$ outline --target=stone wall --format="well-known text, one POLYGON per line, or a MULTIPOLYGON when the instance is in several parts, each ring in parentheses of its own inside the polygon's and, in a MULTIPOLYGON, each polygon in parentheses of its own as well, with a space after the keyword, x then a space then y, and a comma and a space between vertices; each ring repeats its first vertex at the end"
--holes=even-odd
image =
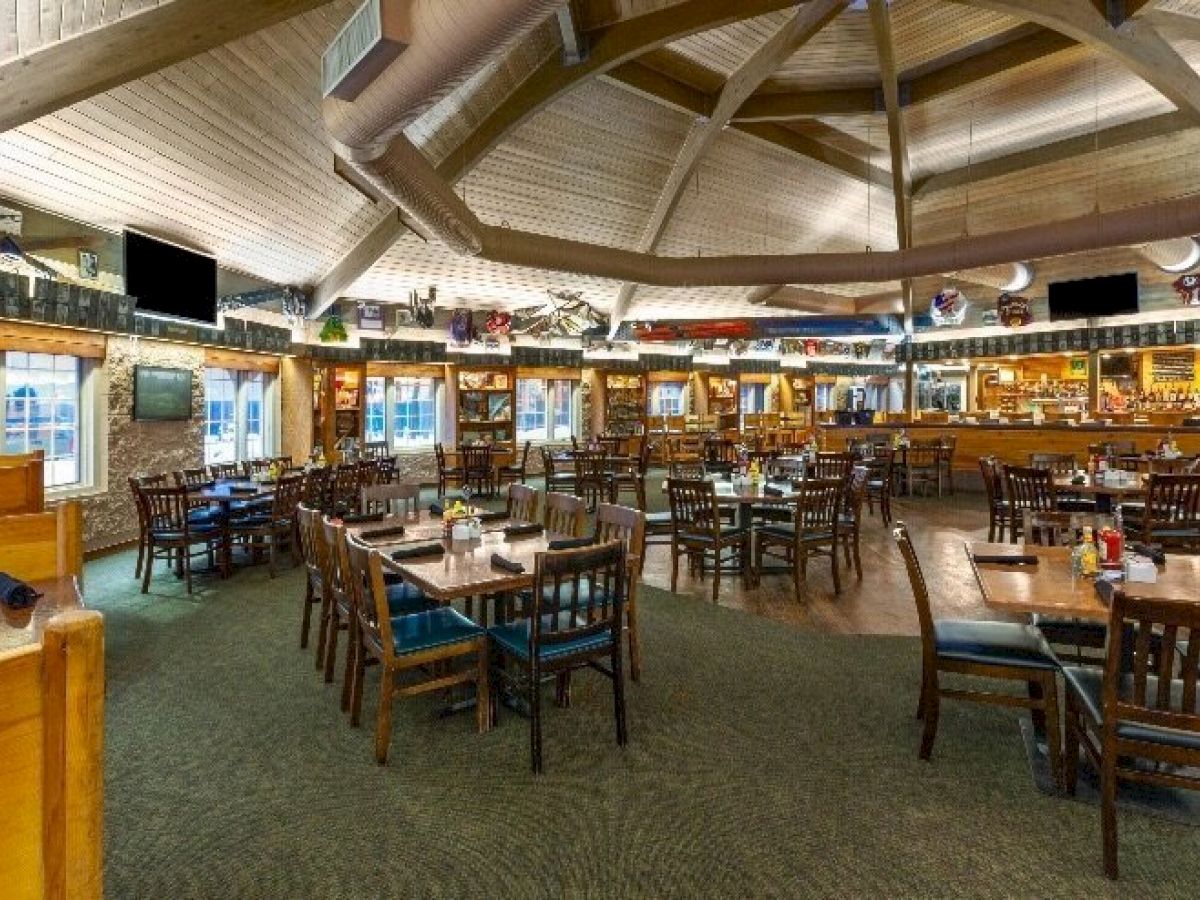
POLYGON ((313 423, 312 408, 312 365, 310 360, 285 356, 280 362, 280 376, 279 380, 281 413, 280 444, 282 454, 291 457, 296 464, 304 461, 311 451, 313 423))
POLYGON ((130 475, 173 471, 199 466, 203 461, 203 372, 205 355, 203 348, 110 336, 107 342, 106 365, 108 386, 107 410, 108 428, 107 492, 84 500, 85 548, 90 551, 133 540, 137 537, 137 515, 127 482, 130 475), (132 420, 135 365, 149 365, 190 370, 193 374, 193 415, 190 421, 149 422, 132 420))

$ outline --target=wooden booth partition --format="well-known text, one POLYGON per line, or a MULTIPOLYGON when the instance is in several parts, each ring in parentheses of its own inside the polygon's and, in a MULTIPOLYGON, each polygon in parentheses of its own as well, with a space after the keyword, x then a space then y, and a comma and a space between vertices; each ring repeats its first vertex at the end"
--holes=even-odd
POLYGON ((0 793, 0 894, 7 900, 54 898, 98 898, 102 896, 103 726, 104 707, 103 620, 98 612, 81 609, 77 578, 82 564, 78 502, 68 502, 49 512, 0 518, 0 569, 35 585, 45 594, 31 610, 5 610, 0 619, 0 793))
POLYGON ((0 516, 44 511, 44 451, 39 450, 32 453, 0 456, 0 516))

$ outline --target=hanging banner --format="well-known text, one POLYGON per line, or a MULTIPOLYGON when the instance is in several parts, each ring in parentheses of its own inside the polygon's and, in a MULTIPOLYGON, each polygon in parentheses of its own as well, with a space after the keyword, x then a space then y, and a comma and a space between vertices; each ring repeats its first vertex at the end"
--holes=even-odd
POLYGON ((1002 292, 998 299, 997 306, 999 324, 1008 327, 1021 327, 1033 323, 1033 316, 1030 302, 1027 298, 1002 292))
POLYGON ((783 318, 757 318, 702 320, 664 320, 622 323, 616 339, 646 342, 665 342, 719 340, 762 340, 788 338, 871 337, 901 336, 904 332, 902 316, 889 314, 848 317, 824 316, 802 316, 783 318))

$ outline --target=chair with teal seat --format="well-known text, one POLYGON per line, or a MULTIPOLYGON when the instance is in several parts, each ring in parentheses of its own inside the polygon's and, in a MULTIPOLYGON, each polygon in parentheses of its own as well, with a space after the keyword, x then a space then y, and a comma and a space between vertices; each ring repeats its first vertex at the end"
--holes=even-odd
POLYGON ((230 532, 233 539, 244 539, 254 555, 265 542, 268 549, 268 568, 270 577, 275 578, 277 554, 281 549, 286 548, 292 556, 294 565, 299 562, 299 555, 296 550, 296 511, 302 499, 304 482, 303 474, 283 476, 278 480, 269 506, 264 509, 249 509, 243 515, 233 518, 230 524, 230 532))
MULTIPOLYGON (((530 709, 531 766, 535 775, 543 771, 541 692, 543 676, 556 676, 560 692, 568 673, 587 668, 601 673, 612 681, 617 744, 624 747, 627 737, 621 636, 623 623, 626 576, 625 542, 616 538, 603 544, 536 554, 530 616, 489 628, 493 651, 493 698, 499 685, 524 698, 530 709)), ((493 702, 493 715, 498 715, 498 706, 493 702)))
POLYGON ((142 486, 141 492, 147 522, 146 541, 146 556, 142 582, 142 593, 148 593, 154 559, 166 559, 174 564, 176 576, 184 578, 188 595, 192 593, 192 557, 206 553, 210 568, 214 563, 216 550, 223 545, 224 532, 218 523, 195 523, 189 516, 189 489, 185 486, 142 486), (193 550, 199 544, 200 551, 193 550))
POLYGON ((755 546, 755 570, 761 572, 764 556, 783 560, 792 574, 795 600, 801 601, 809 557, 825 556, 830 559, 834 594, 840 594, 840 583, 838 558, 839 546, 843 541, 842 524, 846 501, 846 479, 842 477, 806 480, 797 484, 793 518, 790 523, 765 526, 759 529, 755 546))
POLYGON ((1119 781, 1131 781, 1200 791, 1200 709, 1197 686, 1200 663, 1200 605, 1192 599, 1154 599, 1132 596, 1115 589, 1111 595, 1108 648, 1104 668, 1067 666, 1063 670, 1066 692, 1065 786, 1069 795, 1075 793, 1080 747, 1100 772, 1104 872, 1111 880, 1118 877, 1116 794, 1119 781))
POLYGON ((366 665, 377 663, 381 669, 375 741, 375 759, 381 766, 387 763, 391 733, 391 711, 395 699, 472 683, 476 686, 476 722, 479 733, 487 731, 492 717, 489 699, 488 644, 486 631, 449 605, 396 615, 383 579, 383 563, 381 553, 351 538, 343 541, 350 575, 347 581, 355 617, 354 633, 357 644, 351 681, 351 725, 359 725, 366 665), (468 664, 455 670, 452 664, 461 660, 468 664))
POLYGON ((892 532, 904 558, 917 608, 922 642, 922 678, 917 716, 925 723, 918 757, 925 761, 930 758, 937 731, 942 698, 1029 709, 1035 725, 1044 730, 1052 770, 1056 783, 1062 783, 1062 762, 1057 689, 1058 660, 1040 632, 1032 625, 1004 622, 957 620, 934 620, 927 587, 905 523, 898 521, 892 532), (982 691, 942 687, 939 678, 942 673, 1001 681, 1026 683, 1027 696, 1006 692, 982 691))

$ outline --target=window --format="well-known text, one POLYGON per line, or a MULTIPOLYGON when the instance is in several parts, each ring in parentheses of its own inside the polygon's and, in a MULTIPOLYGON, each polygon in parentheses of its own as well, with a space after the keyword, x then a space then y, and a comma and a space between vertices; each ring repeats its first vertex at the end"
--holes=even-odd
POLYGON ((395 449, 428 447, 437 441, 439 430, 438 414, 440 381, 434 378, 373 376, 366 379, 365 438, 367 442, 387 442, 395 449))
POLYGON ((269 396, 270 378, 261 372, 211 368, 205 370, 204 458, 207 465, 265 457, 275 452, 270 435, 271 422, 269 396))
POLYGON ((516 380, 516 438, 518 442, 555 440, 560 441, 569 440, 576 430, 575 397, 576 382, 568 379, 545 379, 530 378, 516 380))
POLYGON ((681 382, 659 382, 650 384, 648 398, 648 413, 652 416, 675 416, 684 414, 683 403, 683 397, 685 384, 681 382))
POLYGON ((759 383, 742 384, 740 391, 740 412, 745 413, 759 413, 766 412, 766 385, 759 383))
POLYGON ((434 378, 399 377, 392 381, 395 393, 393 435, 393 445, 398 448, 433 444, 436 439, 436 403, 434 378))
POLYGON ((366 383, 365 429, 364 430, 366 442, 377 443, 386 441, 386 379, 382 377, 367 377, 366 383))
POLYGON ((45 486, 52 487, 78 484, 82 481, 81 432, 80 424, 81 362, 77 357, 12 351, 5 354, 4 389, 6 400, 5 453, 26 453, 42 449, 45 456, 45 486))

